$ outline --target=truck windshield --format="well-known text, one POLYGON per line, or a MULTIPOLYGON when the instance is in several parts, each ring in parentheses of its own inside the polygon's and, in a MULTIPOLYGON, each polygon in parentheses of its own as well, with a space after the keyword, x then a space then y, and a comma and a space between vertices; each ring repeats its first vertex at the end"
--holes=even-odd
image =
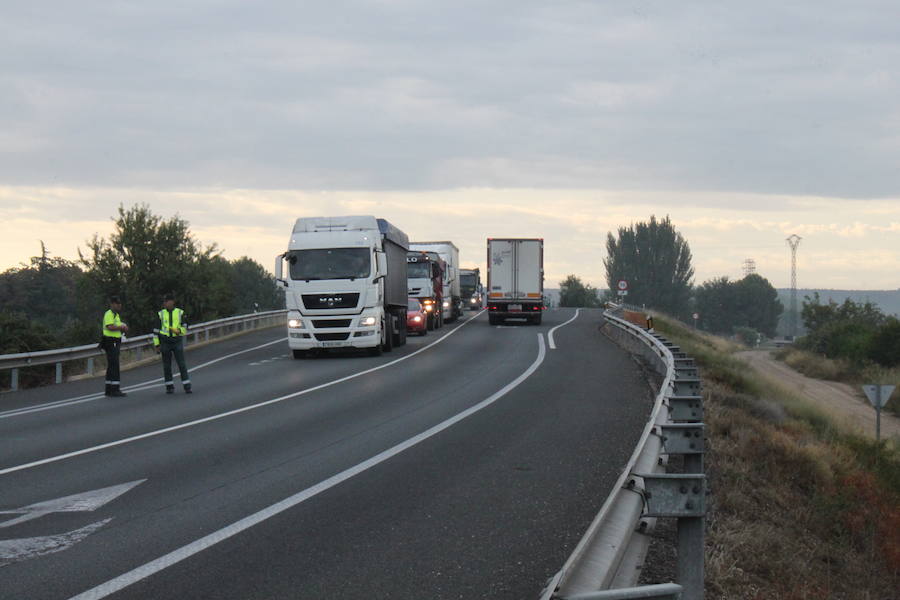
POLYGON ((369 276, 371 268, 370 250, 366 248, 333 248, 331 249, 315 249, 291 251, 287 258, 290 265, 290 275, 292 280, 324 280, 364 278, 369 276))
POLYGON ((426 262, 409 262, 407 265, 407 276, 409 279, 418 278, 430 278, 430 264, 426 262))
POLYGON ((475 274, 462 274, 460 277, 460 282, 462 287, 470 288, 474 289, 476 287, 477 277, 475 274))

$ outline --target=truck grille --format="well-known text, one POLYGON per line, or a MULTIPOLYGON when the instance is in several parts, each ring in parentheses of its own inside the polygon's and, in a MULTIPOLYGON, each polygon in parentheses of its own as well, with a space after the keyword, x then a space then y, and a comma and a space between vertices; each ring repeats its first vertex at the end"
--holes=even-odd
POLYGON ((341 341, 349 339, 349 332, 344 333, 314 333, 316 340, 321 341, 341 341))
POLYGON ((305 308, 310 309, 354 308, 358 305, 359 293, 335 293, 333 294, 302 294, 302 300, 305 308))
POLYGON ((326 320, 321 319, 317 320, 312 321, 314 328, 318 329, 327 328, 345 328, 350 326, 351 320, 349 319, 338 319, 326 320))

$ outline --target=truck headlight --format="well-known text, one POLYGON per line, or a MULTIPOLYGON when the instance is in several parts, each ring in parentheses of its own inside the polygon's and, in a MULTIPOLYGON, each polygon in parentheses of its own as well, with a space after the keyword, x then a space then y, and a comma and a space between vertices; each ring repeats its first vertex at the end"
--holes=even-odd
POLYGON ((475 299, 474 297, 470 299, 470 303, 474 304, 475 302, 476 304, 476 297, 475 299))
POLYGON ((302 319, 289 319, 288 322, 288 327, 291 328, 299 329, 300 328, 304 328, 304 324, 302 319))
POLYGON ((449 301, 444 301, 443 303, 443 307, 445 308, 449 308, 450 304, 449 301))
POLYGON ((376 323, 376 317, 372 316, 367 316, 369 317, 363 317, 360 321, 360 325, 365 326, 374 326, 376 323))

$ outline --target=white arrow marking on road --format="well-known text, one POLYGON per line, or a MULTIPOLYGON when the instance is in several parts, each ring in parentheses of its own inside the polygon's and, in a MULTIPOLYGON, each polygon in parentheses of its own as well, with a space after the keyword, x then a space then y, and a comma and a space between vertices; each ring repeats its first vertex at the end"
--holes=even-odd
POLYGON ((112 517, 66 533, 48 536, 7 540, 0 540, 0 567, 16 562, 52 553, 63 551, 82 540, 111 521, 112 517))
MULTIPOLYGON (((8 510, 0 510, 0 514, 24 514, 20 517, 0 523, 0 528, 7 527, 43 516, 47 514, 58 512, 91 512, 103 506, 146 480, 142 479, 126 483, 71 495, 64 497, 36 503, 16 509, 8 510)), ((9 540, 8 542, 14 542, 22 540, 9 540)))

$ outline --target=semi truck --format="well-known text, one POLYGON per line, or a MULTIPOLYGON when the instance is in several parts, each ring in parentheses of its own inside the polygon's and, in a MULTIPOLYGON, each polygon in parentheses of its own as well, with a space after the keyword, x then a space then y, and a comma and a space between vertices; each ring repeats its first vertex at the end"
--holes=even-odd
POLYGON ((488 238, 487 243, 487 262, 488 266, 487 279, 488 290, 487 297, 487 309, 491 326, 499 324, 508 318, 524 318, 532 324, 540 324, 542 320, 543 300, 543 239, 535 238, 488 238))
POLYGON ((442 306, 444 322, 452 322, 462 315, 462 306, 459 276, 459 250, 451 241, 431 241, 429 242, 414 242, 410 244, 410 250, 432 252, 436 252, 445 263, 442 306))
POLYGON ((462 302, 463 306, 471 310, 478 310, 482 308, 483 302, 483 290, 480 278, 480 271, 478 267, 473 269, 460 269, 460 285, 462 302))
POLYGON ((378 355, 406 342, 408 235, 387 221, 371 216, 344 216, 340 217, 314 217, 297 219, 292 230, 287 251, 277 257, 275 267, 276 279, 286 290, 288 344, 294 358, 301 358, 314 349, 363 348, 373 355, 378 355))
POLYGON ((417 251, 412 250, 407 253, 407 275, 408 297, 419 299, 426 313, 426 330, 433 330, 443 326, 443 276, 445 269, 445 263, 436 252, 417 251))

